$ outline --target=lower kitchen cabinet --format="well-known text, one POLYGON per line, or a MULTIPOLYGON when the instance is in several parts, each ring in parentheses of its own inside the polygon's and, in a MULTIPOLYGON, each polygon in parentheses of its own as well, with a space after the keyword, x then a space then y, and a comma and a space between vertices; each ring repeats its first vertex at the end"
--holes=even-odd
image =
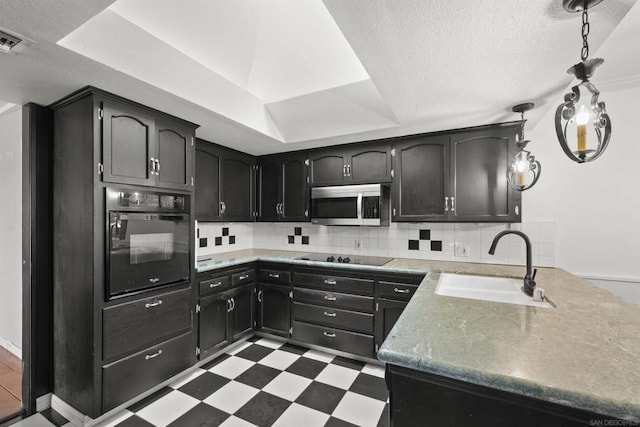
POLYGON ((224 347, 230 343, 228 332, 228 320, 229 302, 227 294, 223 293, 200 299, 199 341, 200 351, 200 358, 202 359, 209 355, 214 353, 219 349, 224 347))
POLYGON ((403 301, 396 301, 380 298, 376 305, 376 314, 375 318, 376 326, 376 341, 377 349, 382 344, 395 324, 409 302, 403 301))
POLYGON ((290 288, 288 285, 280 285, 260 283, 258 287, 258 329, 264 332, 289 338, 291 325, 290 288))
POLYGON ((253 332, 255 325, 255 312, 256 290, 255 285, 249 285, 230 292, 229 295, 230 307, 228 324, 229 326, 229 335, 232 342, 237 340, 248 334, 253 332))

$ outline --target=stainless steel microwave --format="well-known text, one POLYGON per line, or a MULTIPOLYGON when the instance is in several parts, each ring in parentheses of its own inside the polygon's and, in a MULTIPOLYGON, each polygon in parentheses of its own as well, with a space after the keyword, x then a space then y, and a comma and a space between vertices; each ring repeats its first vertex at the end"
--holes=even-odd
POLYGON ((389 186, 380 184, 368 184, 366 185, 355 185, 324 187, 315 187, 311 189, 311 222, 315 224, 334 225, 350 225, 389 226, 389 186))

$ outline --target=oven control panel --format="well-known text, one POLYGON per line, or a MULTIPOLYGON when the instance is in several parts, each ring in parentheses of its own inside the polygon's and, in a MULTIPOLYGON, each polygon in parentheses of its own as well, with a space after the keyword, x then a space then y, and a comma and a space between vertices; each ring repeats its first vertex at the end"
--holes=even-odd
POLYGON ((184 212, 188 210, 189 206, 189 195, 170 194, 151 191, 107 188, 107 204, 110 209, 134 208, 134 210, 157 211, 169 211, 184 212))

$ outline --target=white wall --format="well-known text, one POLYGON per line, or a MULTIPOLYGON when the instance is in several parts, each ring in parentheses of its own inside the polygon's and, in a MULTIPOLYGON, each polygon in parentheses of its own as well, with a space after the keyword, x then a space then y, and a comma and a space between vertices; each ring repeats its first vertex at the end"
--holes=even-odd
POLYGON ((526 138, 532 141, 529 147, 542 164, 542 175, 537 185, 525 193, 523 199, 523 221, 555 220, 557 225, 556 265, 577 275, 591 279, 597 284, 602 285, 605 279, 618 283, 613 289, 620 289, 629 298, 640 301, 640 130, 640 86, 610 89, 600 87, 601 93, 600 100, 604 101, 612 121, 612 138, 606 152, 597 160, 591 163, 579 164, 570 161, 561 150, 555 134, 554 121, 555 106, 533 130, 527 130, 526 138))
POLYGON ((0 211, 0 345, 7 348, 21 358, 22 336, 22 270, 21 266, 22 232, 21 226, 22 190, 21 186, 22 180, 22 111, 19 106, 0 114, 0 199, 2 203, 0 211))

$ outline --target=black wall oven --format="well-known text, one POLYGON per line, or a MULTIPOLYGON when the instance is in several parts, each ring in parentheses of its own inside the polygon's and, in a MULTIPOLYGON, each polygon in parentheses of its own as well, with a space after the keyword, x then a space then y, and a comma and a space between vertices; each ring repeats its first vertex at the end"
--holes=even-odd
POLYGON ((122 295, 189 279, 190 267, 190 195, 166 193, 156 191, 106 188, 107 224, 107 299, 122 295))

